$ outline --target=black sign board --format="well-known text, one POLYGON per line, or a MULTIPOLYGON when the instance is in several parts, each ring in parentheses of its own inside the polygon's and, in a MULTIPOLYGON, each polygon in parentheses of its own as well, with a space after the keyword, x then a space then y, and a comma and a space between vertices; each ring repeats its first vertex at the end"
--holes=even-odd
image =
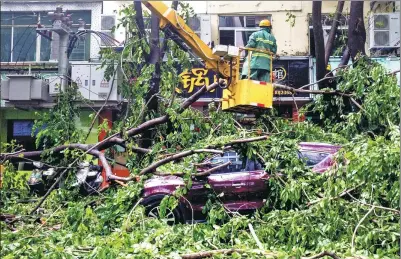
MULTIPOLYGON (((309 61, 306 57, 305 59, 283 60, 275 60, 273 63, 273 72, 275 79, 275 83, 281 84, 295 88, 299 88, 305 85, 309 84, 309 61)), ((276 89, 274 92, 274 96, 279 97, 292 97, 291 92, 286 90, 276 89)), ((309 97, 309 94, 305 93, 297 93, 293 96, 298 97, 309 97)))
MULTIPOLYGON (((273 71, 275 78, 275 82, 296 88, 309 84, 309 61, 306 57, 305 59, 281 60, 275 60, 273 64, 273 71)), ((190 96, 204 85, 209 85, 217 81, 217 77, 214 71, 202 68, 198 65, 194 65, 192 69, 186 70, 180 72, 180 83, 178 87, 176 87, 176 91, 180 96, 185 98, 190 96)), ((200 98, 207 98, 218 99, 222 97, 222 88, 217 88, 216 90, 204 94, 200 98)), ((277 89, 274 94, 275 97, 292 97, 292 95, 289 91, 277 89)), ((309 97, 309 94, 305 94, 295 94, 294 97, 309 97)))

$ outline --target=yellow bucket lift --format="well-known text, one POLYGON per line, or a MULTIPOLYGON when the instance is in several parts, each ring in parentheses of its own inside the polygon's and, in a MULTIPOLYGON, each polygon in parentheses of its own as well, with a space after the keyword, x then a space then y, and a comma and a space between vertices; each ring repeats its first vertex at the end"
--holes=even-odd
MULTIPOLYGON (((273 100, 273 87, 271 82, 273 81, 272 72, 270 70, 270 82, 263 82, 249 79, 250 77, 250 67, 248 63, 248 68, 247 79, 238 80, 227 87, 229 88, 223 90, 222 106, 222 110, 239 113, 257 113, 264 109, 268 109, 272 108, 273 100)), ((240 57, 241 51, 246 50, 248 51, 248 62, 250 62, 253 52, 259 52, 269 54, 271 66, 272 69, 272 58, 273 54, 271 52, 267 51, 250 48, 240 48, 240 52, 238 56, 238 60, 240 57)), ((240 78, 239 69, 236 69, 237 74, 236 78, 240 78)))

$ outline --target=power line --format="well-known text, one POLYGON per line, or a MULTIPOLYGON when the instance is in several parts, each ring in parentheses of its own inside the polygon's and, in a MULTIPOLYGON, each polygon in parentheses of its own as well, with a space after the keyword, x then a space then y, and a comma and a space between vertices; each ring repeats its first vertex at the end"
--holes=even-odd
MULTIPOLYGON (((28 49, 25 56, 24 60, 26 59, 28 55, 30 50, 34 44, 37 40, 37 39, 40 35, 38 34, 34 39, 28 49)), ((20 57, 20 55, 24 49, 24 47, 27 41, 25 41, 24 44, 21 49, 18 55, 18 57, 15 62, 15 66, 16 65, 20 57)))
POLYGON ((21 16, 12 17, 14 18, 2 19, 0 21, 3 21, 1 22, 6 21, 14 20, 18 18, 25 17, 39 17, 36 15, 19 15, 21 16))
MULTIPOLYGON (((14 45, 10 52, 9 59, 8 58, 8 63, 11 62, 11 57, 14 51, 14 50, 17 46, 19 42, 25 34, 27 31, 32 25, 28 25, 26 29, 24 30, 23 34, 19 37, 17 41, 14 45)), ((14 33, 10 36, 13 37, 14 37, 14 33)))

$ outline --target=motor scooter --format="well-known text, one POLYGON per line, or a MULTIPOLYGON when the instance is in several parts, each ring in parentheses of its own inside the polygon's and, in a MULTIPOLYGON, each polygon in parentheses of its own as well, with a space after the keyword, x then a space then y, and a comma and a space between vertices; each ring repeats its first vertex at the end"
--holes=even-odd
MULTIPOLYGON (((57 173, 56 169, 44 164, 40 162, 33 162, 34 169, 32 172, 28 181, 28 185, 32 193, 36 193, 43 196, 54 182, 58 172, 57 173)), ((60 187, 60 183, 56 186, 56 188, 60 187)))
POLYGON ((97 193, 100 188, 103 181, 103 178, 101 174, 103 169, 103 167, 98 165, 94 165, 92 164, 94 163, 85 161, 86 162, 83 162, 79 163, 78 168, 79 168, 77 174, 76 172, 76 177, 77 181, 72 185, 75 186, 79 186, 80 190, 81 195, 89 195, 95 193, 96 191, 97 193))

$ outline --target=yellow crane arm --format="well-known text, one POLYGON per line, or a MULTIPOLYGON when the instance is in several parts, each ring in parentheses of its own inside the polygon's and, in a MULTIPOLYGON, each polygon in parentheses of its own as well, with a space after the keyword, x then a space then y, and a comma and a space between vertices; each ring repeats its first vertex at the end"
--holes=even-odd
POLYGON ((166 32, 170 32, 178 36, 196 55, 204 61, 207 69, 212 69, 219 73, 226 78, 232 77, 232 72, 230 76, 230 66, 229 62, 222 59, 218 56, 213 54, 212 49, 199 38, 197 34, 193 31, 177 13, 177 11, 169 7, 161 1, 144 1, 143 3, 153 14, 157 15, 160 19, 160 29, 166 32))

